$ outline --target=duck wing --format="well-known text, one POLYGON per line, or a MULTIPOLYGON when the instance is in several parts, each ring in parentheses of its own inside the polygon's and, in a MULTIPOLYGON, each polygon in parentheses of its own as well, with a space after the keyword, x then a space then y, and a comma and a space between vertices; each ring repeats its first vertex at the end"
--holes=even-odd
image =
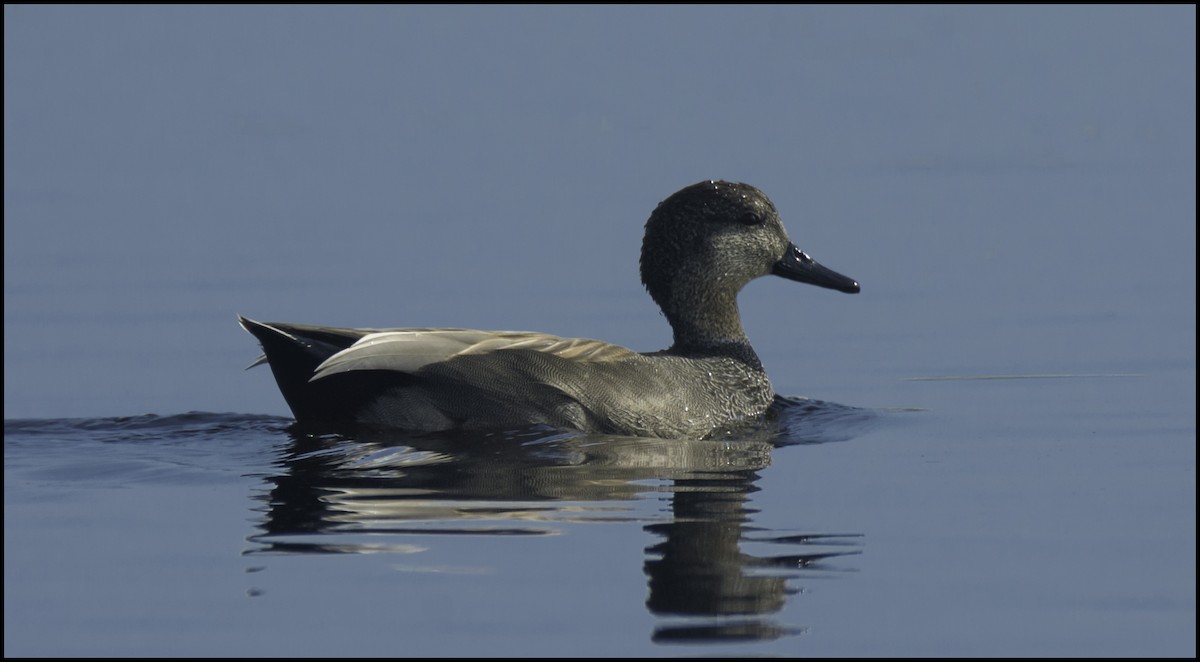
POLYGON ((637 354, 626 348, 597 340, 561 337, 534 332, 482 331, 459 329, 396 329, 365 334, 348 347, 331 355, 315 369, 312 381, 347 372, 380 370, 412 374, 431 366, 460 357, 483 357, 500 352, 536 352, 569 362, 600 362, 621 360, 633 357, 637 354))
POLYGON ((499 428, 536 424, 587 431, 615 432, 635 429, 637 423, 624 420, 644 418, 635 404, 670 400, 669 375, 654 369, 644 356, 623 347, 591 339, 564 338, 541 333, 450 329, 406 329, 367 334, 349 347, 329 357, 315 371, 308 385, 324 401, 334 398, 349 401, 351 393, 359 393, 350 404, 353 420, 367 425, 415 430, 436 430, 454 428, 499 428))

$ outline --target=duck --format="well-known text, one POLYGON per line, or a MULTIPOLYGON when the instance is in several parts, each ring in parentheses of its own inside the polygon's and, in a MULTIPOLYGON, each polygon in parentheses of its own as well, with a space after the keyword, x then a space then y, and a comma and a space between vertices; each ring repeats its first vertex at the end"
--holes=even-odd
POLYGON ((256 321, 238 314, 239 324, 259 341, 264 354, 252 366, 267 363, 298 424, 331 429, 366 429, 427 433, 455 430, 499 430, 538 426, 581 432, 635 437, 705 439, 720 431, 764 420, 777 395, 742 326, 736 295, 752 280, 769 275, 846 293, 859 293, 859 282, 817 263, 790 240, 776 207, 762 191, 748 184, 709 179, 683 188, 659 203, 646 221, 639 264, 642 283, 672 328, 673 342, 667 349, 642 353, 599 340, 517 331, 487 331, 453 328, 350 328, 256 321))

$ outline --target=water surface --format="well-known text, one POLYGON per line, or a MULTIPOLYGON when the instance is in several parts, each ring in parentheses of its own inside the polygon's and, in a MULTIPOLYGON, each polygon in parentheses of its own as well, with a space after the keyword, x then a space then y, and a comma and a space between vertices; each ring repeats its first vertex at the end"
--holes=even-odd
POLYGON ((864 543, 860 532, 772 528, 756 523, 753 495, 775 447, 843 439, 876 425, 885 413, 796 399, 784 401, 779 424, 756 435, 711 441, 659 440, 579 434, 539 428, 509 432, 353 437, 308 434, 285 418, 205 413, 96 419, 17 419, 6 421, 6 532, 27 538, 6 560, 6 595, 22 607, 5 624, 21 632, 9 651, 59 650, 65 654, 313 654, 501 654, 542 647, 563 654, 633 654, 651 644, 704 645, 771 641, 804 633, 804 627, 779 618, 787 603, 803 592, 803 582, 849 572, 864 543), (473 619, 504 622, 519 615, 515 633, 481 631, 460 643, 455 632, 473 619), (386 623, 432 635, 419 642, 371 636, 386 623), (610 622, 641 623, 642 637, 605 639, 610 622), (88 633, 86 638, 53 639, 65 622, 88 633), (80 528, 74 514, 83 503, 98 520, 80 528), (257 627, 273 633, 264 648, 250 633, 257 627), (325 640, 338 629, 358 642, 325 640), (581 616, 564 624, 556 613, 581 616), (295 572, 310 577, 297 586, 295 572))

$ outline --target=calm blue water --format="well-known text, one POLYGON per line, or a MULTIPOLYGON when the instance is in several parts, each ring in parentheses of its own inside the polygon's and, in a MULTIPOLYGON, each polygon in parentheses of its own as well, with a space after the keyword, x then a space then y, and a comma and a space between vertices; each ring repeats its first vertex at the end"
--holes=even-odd
POLYGON ((1048 656, 1195 656, 1196 230, 1195 7, 5 7, 5 655, 1048 656), (308 437, 294 429, 268 370, 242 371, 259 353, 233 316, 342 326, 524 329, 603 339, 646 352, 667 346, 670 331, 636 280, 642 224, 657 202, 681 187, 709 177, 752 182, 772 197, 797 245, 825 264, 862 282, 854 297, 764 278, 741 293, 742 319, 778 391, 792 397, 777 426, 746 438, 706 442, 588 437, 547 430, 389 438, 308 437))

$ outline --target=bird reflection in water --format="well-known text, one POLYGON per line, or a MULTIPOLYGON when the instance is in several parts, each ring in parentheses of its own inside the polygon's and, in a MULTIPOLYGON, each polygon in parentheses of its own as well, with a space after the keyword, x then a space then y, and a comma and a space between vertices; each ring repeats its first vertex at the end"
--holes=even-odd
POLYGON ((747 502, 762 469, 768 466, 777 437, 765 434, 734 440, 665 440, 565 433, 542 428, 496 433, 445 433, 417 436, 386 433, 353 436, 313 435, 293 426, 291 443, 277 463, 280 471, 271 477, 264 516, 249 554, 411 553, 420 550, 412 536, 451 535, 537 536, 561 534, 560 523, 629 521, 659 539, 647 547, 643 569, 648 578, 647 608, 661 619, 651 639, 661 643, 772 639, 801 633, 803 629, 780 625, 771 619, 799 589, 793 584, 807 573, 841 570, 822 563, 827 558, 858 553, 859 536, 852 534, 778 532, 754 526, 747 502), (629 503, 663 491, 671 494, 670 517, 640 513, 629 503), (754 555, 742 548, 779 550, 778 554, 754 555))
POLYGON ((771 639, 801 633, 803 629, 784 627, 762 617, 782 610, 788 597, 800 591, 788 583, 801 577, 802 571, 821 571, 823 559, 857 553, 857 534, 782 534, 747 524, 754 510, 746 506, 746 498, 758 477, 754 471, 736 471, 715 480, 709 477, 675 480, 671 521, 647 525, 644 529, 663 538, 646 550, 650 558, 644 563, 650 589, 646 605, 656 615, 691 617, 683 622, 659 625, 653 638, 660 643, 706 641, 771 639), (751 542, 787 547, 788 552, 764 557, 743 552, 742 543, 751 542))

